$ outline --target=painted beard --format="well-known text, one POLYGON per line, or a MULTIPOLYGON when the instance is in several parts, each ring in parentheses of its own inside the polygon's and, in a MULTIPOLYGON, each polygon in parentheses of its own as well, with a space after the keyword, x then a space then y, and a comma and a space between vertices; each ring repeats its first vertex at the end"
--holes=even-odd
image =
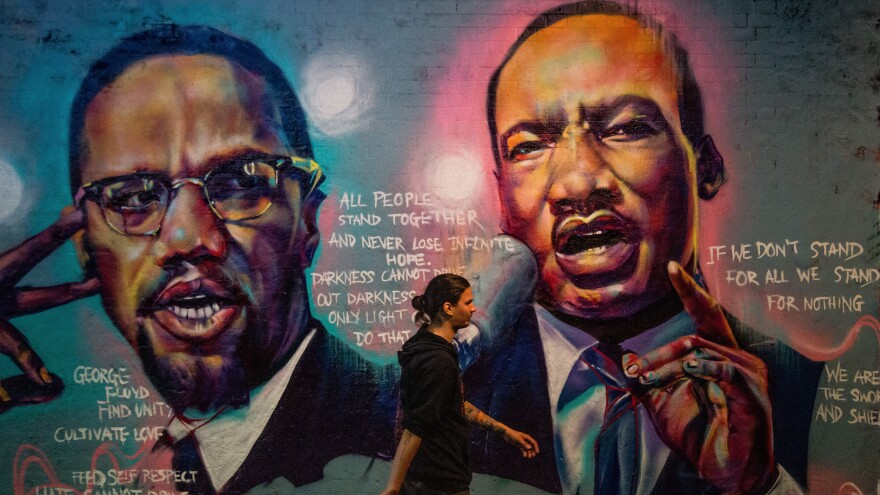
MULTIPOLYGON (((137 332, 137 350, 147 375, 171 408, 180 413, 191 408, 203 411, 211 411, 223 407, 239 408, 249 404, 251 390, 268 379, 284 365, 300 343, 305 333, 293 330, 300 327, 285 315, 307 310, 308 305, 303 303, 291 305, 291 294, 304 294, 292 281, 290 286, 276 292, 277 296, 258 309, 255 301, 241 295, 249 290, 236 291, 237 317, 228 327, 214 338, 206 341, 192 340, 172 348, 167 347, 167 335, 157 327, 155 319, 146 318, 139 322, 137 332)), ((226 278, 228 286, 236 286, 232 278, 226 278)), ((205 320, 213 318, 205 314, 205 320)))
POLYGON ((237 347, 222 353, 215 352, 209 355, 201 355, 183 352, 174 352, 158 356, 150 342, 146 332, 139 332, 138 341, 138 350, 145 372, 159 392, 174 411, 179 412, 192 408, 202 411, 212 411, 224 406, 236 408, 244 406, 249 403, 251 381, 248 377, 248 366, 240 356, 237 347))
POLYGON ((137 312, 134 344, 149 378, 170 406, 177 412, 193 409, 209 411, 222 407, 241 407, 248 404, 251 390, 271 377, 292 355, 303 335, 302 329, 307 323, 308 307, 303 278, 291 275, 291 269, 284 278, 277 274, 254 276, 245 267, 251 266, 242 258, 233 258, 222 264, 209 260, 196 264, 186 262, 166 271, 144 298, 137 312), (251 282, 255 277, 261 282, 255 285, 251 282))

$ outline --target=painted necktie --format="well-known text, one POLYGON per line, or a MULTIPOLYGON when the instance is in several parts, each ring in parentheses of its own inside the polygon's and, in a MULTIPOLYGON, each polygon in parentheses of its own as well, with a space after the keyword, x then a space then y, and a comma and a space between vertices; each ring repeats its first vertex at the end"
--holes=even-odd
POLYGON ((595 494, 603 494, 630 495, 635 493, 638 481, 639 453, 639 433, 637 401, 627 386, 626 378, 621 368, 621 357, 624 352, 619 345, 600 344, 595 347, 600 358, 604 360, 603 367, 610 379, 606 386, 606 407, 602 428, 596 440, 596 464, 595 494))
POLYGON ((196 441, 193 434, 188 434, 182 439, 174 444, 174 455, 172 459, 172 463, 173 467, 176 471, 185 473, 176 484, 177 490, 189 492, 194 495, 215 495, 216 493, 201 458, 196 441))
POLYGON ((586 392, 591 385, 600 382, 605 390, 605 406, 601 426, 594 444, 588 444, 584 447, 594 449, 593 455, 583 457, 595 459, 594 476, 592 480, 587 476, 582 478, 576 493, 582 495, 592 493, 599 495, 631 495, 636 493, 639 476, 639 452, 640 448, 637 401, 627 386, 627 380, 620 367, 621 357, 624 352, 618 345, 600 343, 585 350, 573 369, 560 395, 559 406, 560 410, 586 392))

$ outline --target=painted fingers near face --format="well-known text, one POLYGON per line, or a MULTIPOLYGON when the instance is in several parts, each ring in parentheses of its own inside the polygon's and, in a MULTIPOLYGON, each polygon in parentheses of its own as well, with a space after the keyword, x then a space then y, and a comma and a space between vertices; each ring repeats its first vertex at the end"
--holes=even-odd
POLYGON ((23 371, 23 375, 14 376, 0 380, 0 413, 19 405, 47 402, 55 398, 63 388, 62 379, 48 372, 41 359, 31 347, 27 339, 9 320, 14 317, 46 310, 97 293, 99 289, 99 282, 94 278, 81 282, 68 283, 50 287, 16 288, 16 284, 35 266, 84 226, 84 214, 79 210, 69 206, 63 210, 58 220, 41 232, 17 246, 0 255, 0 352, 8 356, 23 371))
POLYGON ((623 367, 628 377, 637 381, 640 398, 665 443, 691 461, 701 475, 726 493, 749 493, 764 486, 775 472, 772 449, 771 409, 767 388, 767 370, 761 360, 739 348, 719 304, 706 292, 675 262, 669 264, 670 278, 696 328, 696 335, 687 336, 640 356, 628 354, 623 357, 623 367))

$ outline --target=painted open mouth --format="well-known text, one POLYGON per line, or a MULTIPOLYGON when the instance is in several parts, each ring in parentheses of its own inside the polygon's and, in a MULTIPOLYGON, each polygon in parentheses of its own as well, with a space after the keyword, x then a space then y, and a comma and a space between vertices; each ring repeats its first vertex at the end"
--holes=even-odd
POLYGON ((601 273, 615 270, 624 264, 634 253, 638 239, 638 229, 629 221, 612 211, 603 209, 594 212, 587 216, 571 215, 564 218, 559 222, 554 232, 554 245, 557 261, 564 271, 574 274, 601 273))
POLYGON ((218 281, 202 276, 188 279, 184 278, 171 281, 159 294, 155 302, 151 304, 147 313, 155 318, 159 325, 173 336, 186 341, 204 341, 212 339, 223 332, 239 315, 243 307, 238 296, 226 288, 218 281))
POLYGON ((568 217, 557 226, 554 245, 556 252, 563 255, 571 255, 583 252, 590 252, 597 253, 607 249, 612 245, 627 241, 627 232, 631 230, 628 224, 618 216, 606 211, 598 211, 585 218, 575 215, 568 217))
POLYGON ((584 252, 589 252, 596 254, 608 249, 608 247, 624 241, 625 237, 622 231, 609 229, 604 229, 588 224, 582 224, 565 233, 557 245, 557 252, 564 255, 569 255, 584 252))
POLYGON ((202 321, 209 319, 219 312, 221 308, 226 306, 227 302, 210 294, 198 293, 171 301, 166 305, 167 309, 180 318, 185 318, 193 320, 202 321))

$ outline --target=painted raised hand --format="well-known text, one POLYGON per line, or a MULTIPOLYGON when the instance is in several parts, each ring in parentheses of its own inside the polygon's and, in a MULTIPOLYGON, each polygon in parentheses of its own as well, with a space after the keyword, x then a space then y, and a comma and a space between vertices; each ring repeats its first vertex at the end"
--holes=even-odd
POLYGON ((22 370, 23 374, 0 379, 0 412, 22 405, 48 402, 58 396, 63 388, 63 380, 48 371, 40 357, 29 344, 28 340, 9 320, 14 317, 43 311, 97 293, 99 289, 97 278, 47 287, 16 287, 19 281, 36 265, 84 226, 84 214, 79 210, 69 206, 63 210, 59 218, 46 229, 6 252, 0 255, 0 352, 6 355, 22 370))
POLYGON ((478 309, 471 319, 471 325, 457 333, 455 338, 458 349, 461 370, 465 369, 476 360, 481 352, 491 351, 493 347, 503 344, 505 336, 503 330, 513 328, 521 306, 533 304, 535 284, 538 278, 538 269, 533 253, 526 245, 512 236, 502 234, 494 237, 493 244, 492 257, 483 270, 466 275, 472 284, 475 303, 478 309))
POLYGON ((692 463, 700 475, 725 493, 761 493, 774 481, 776 472, 772 447, 771 409, 766 365, 758 358, 740 349, 718 302, 704 290, 676 263, 670 262, 668 269, 670 278, 684 305, 696 325, 696 335, 684 337, 641 356, 628 354, 623 357, 623 367, 628 377, 639 381, 640 398, 650 415, 660 436, 666 444, 692 463))

